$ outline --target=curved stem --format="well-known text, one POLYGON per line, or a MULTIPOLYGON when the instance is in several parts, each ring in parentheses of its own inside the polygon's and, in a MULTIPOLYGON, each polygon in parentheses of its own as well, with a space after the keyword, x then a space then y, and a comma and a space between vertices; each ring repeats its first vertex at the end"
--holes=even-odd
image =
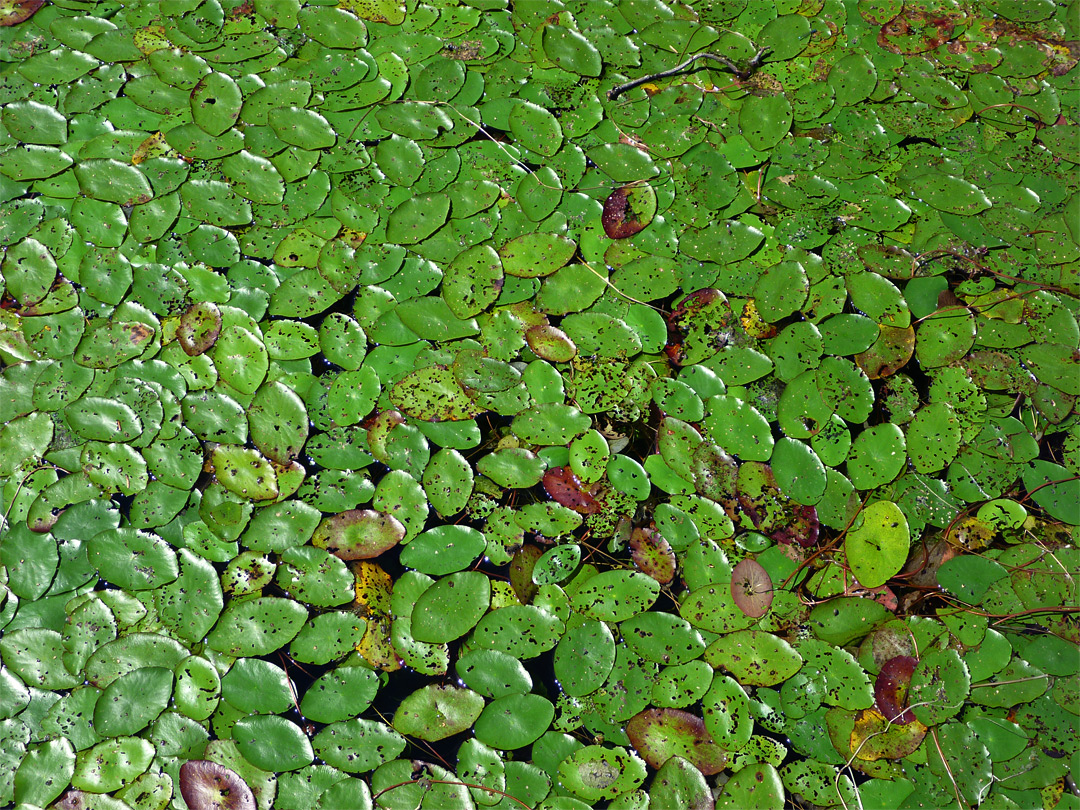
POLYGON ((747 80, 760 65, 762 60, 771 50, 767 47, 759 49, 755 55, 748 61, 746 69, 741 69, 733 60, 721 55, 709 53, 700 53, 691 57, 674 68, 669 70, 647 75, 638 79, 617 86, 608 92, 607 96, 609 100, 614 100, 620 95, 641 85, 651 81, 667 78, 678 74, 687 69, 697 61, 701 59, 707 59, 721 63, 738 78, 742 80, 747 80))

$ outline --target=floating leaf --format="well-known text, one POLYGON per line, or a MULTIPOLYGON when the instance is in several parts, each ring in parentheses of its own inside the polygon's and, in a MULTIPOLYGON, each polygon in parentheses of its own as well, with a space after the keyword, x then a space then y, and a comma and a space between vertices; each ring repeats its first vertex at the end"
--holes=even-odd
POLYGON ((539 695, 531 694, 511 694, 498 697, 484 708, 475 724, 477 739, 491 746, 512 750, 522 748, 533 743, 547 732, 556 710, 549 700, 539 695))
POLYGON ((626 733, 634 747, 650 766, 658 769, 674 757, 682 758, 698 769, 703 775, 708 776, 720 772, 726 766, 728 759, 727 752, 711 738, 701 718, 686 712, 674 709, 649 709, 634 716, 627 725, 626 733))
POLYGON ((417 418, 432 421, 459 421, 469 419, 482 412, 482 408, 466 394, 450 369, 445 367, 433 366, 412 372, 395 385, 391 394, 392 401, 406 413, 417 418))
POLYGON ((908 557, 910 541, 908 522, 903 512, 895 503, 888 501, 878 501, 869 505, 862 511, 845 538, 845 548, 849 564, 861 584, 871 589, 883 584, 899 571, 908 557))
POLYGON ((580 32, 560 25, 555 24, 543 26, 541 42, 545 55, 560 68, 585 76, 600 76, 602 63, 599 51, 580 32))
POLYGON ((565 265, 575 253, 578 245, 565 237, 553 234, 526 234, 506 243, 499 251, 504 271, 508 274, 516 277, 529 278, 549 275, 565 265))
POLYGON ((431 685, 417 690, 405 698, 394 714, 393 725, 398 731, 423 740, 434 741, 440 740, 468 729, 480 715, 484 707, 483 697, 470 690, 451 686, 431 685))
POLYGON ((401 542, 405 535, 405 528, 395 517, 366 509, 346 511, 322 520, 311 541, 314 546, 328 550, 344 561, 376 557, 401 542))
POLYGON ((257 807, 255 798, 249 786, 233 771, 215 762, 204 760, 191 760, 181 765, 179 785, 184 800, 192 810, 253 810, 257 807))
POLYGON ((889 722, 905 725, 914 722, 915 718, 908 706, 907 697, 912 675, 919 660, 911 656, 897 656, 885 662, 880 671, 875 682, 875 699, 879 711, 889 722))
POLYGON ((643 782, 646 774, 645 763, 636 756, 619 747, 605 748, 598 745, 592 745, 579 749, 559 764, 559 780, 573 793, 590 802, 614 797, 634 789, 643 782))
POLYGON ((636 572, 618 571, 608 571, 591 578, 574 596, 572 602, 574 609, 591 618, 607 621, 620 621, 648 609, 659 595, 659 584, 655 579, 636 572))
POLYGON ((648 183, 641 184, 622 186, 611 193, 605 200, 601 222, 605 232, 611 239, 620 239, 632 236, 643 230, 652 220, 656 212, 656 194, 648 183))
POLYGON ((931 172, 914 179, 910 189, 910 195, 926 202, 941 211, 961 215, 972 216, 991 207, 991 203, 982 190, 967 181, 951 175, 931 172))
POLYGON ((415 244, 428 238, 444 225, 449 214, 450 200, 446 194, 437 193, 410 197, 402 202, 390 215, 387 224, 387 236, 398 244, 415 244))
POLYGON ((731 595, 736 605, 749 617, 759 618, 768 612, 774 597, 771 577, 761 565, 751 558, 746 558, 736 565, 731 574, 731 595))

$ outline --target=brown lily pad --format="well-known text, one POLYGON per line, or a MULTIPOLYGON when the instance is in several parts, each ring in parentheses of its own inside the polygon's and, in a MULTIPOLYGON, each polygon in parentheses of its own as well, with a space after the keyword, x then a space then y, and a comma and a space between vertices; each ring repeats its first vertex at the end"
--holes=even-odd
POLYGON ((523 604, 529 604, 539 591, 539 586, 533 582, 532 574, 536 564, 544 552, 537 546, 530 544, 526 544, 514 554, 509 565, 509 577, 511 586, 519 601, 523 604))
POLYGON ((191 810, 256 810, 256 800, 249 786, 232 770, 212 761, 204 760, 187 761, 180 767, 180 788, 182 796, 191 810))
POLYGON ((531 350, 540 358, 554 363, 568 362, 576 356, 577 348, 574 342, 561 329, 545 324, 530 327, 525 333, 525 338, 531 350))
POLYGON ((773 585, 770 575, 755 559, 745 558, 736 565, 732 572, 731 591, 735 603, 748 617, 759 618, 765 615, 771 606, 774 596, 773 585))
POLYGON ((915 332, 911 325, 903 328, 884 325, 879 325, 879 337, 871 347, 855 356, 855 362, 871 380, 884 378, 890 376, 906 365, 913 355, 915 346, 915 332))
POLYGON ((915 752, 922 743, 928 731, 927 727, 916 720, 908 725, 889 724, 888 719, 872 708, 857 712, 850 736, 850 747, 859 760, 872 762, 881 759, 901 759, 915 752))
POLYGON ((194 356, 202 354, 211 348, 219 337, 222 327, 222 315, 218 307, 213 302, 195 302, 182 314, 176 335, 181 347, 187 356, 194 356))

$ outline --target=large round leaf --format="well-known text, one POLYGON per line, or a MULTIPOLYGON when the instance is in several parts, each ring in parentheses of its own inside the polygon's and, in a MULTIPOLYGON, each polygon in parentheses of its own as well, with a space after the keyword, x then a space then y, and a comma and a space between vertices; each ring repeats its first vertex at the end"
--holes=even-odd
POLYGON ((861 584, 869 588, 874 588, 884 584, 901 569, 909 554, 910 536, 907 520, 901 508, 891 501, 878 501, 869 505, 862 511, 845 538, 845 549, 850 566, 861 584))
POLYGON ((432 643, 445 643, 460 637, 473 628, 488 609, 491 597, 491 587, 488 578, 480 572, 466 571, 443 577, 421 594, 414 605, 411 620, 411 629, 413 637, 420 641, 432 643))

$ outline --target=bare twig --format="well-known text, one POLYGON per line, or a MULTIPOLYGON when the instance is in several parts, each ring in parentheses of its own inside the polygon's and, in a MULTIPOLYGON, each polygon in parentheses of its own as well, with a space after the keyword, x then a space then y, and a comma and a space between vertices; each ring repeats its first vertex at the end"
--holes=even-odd
POLYGON ((613 100, 624 93, 648 82, 671 77, 683 72, 700 59, 707 59, 721 63, 740 80, 747 80, 760 65, 762 60, 772 49, 766 47, 758 50, 756 54, 748 61, 745 68, 740 68, 733 60, 721 55, 709 53, 698 53, 672 69, 648 75, 615 87, 607 93, 608 100, 613 100))

